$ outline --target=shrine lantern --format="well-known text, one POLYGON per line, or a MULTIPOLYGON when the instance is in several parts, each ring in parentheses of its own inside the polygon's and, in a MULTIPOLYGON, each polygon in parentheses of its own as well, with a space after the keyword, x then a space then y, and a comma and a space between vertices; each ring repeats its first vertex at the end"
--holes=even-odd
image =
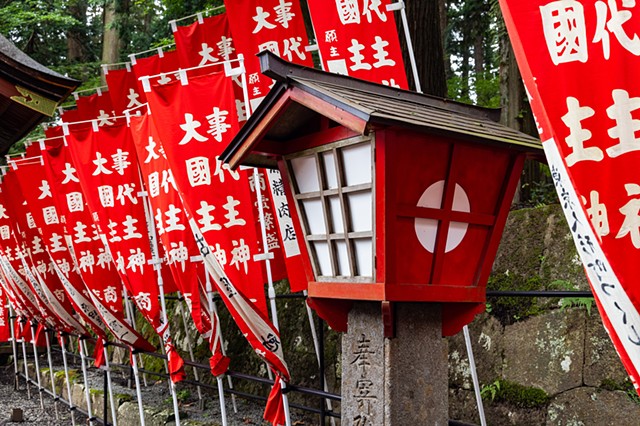
POLYGON ((340 300, 381 301, 388 305, 398 302, 442 302, 449 318, 459 317, 443 327, 444 334, 451 334, 471 319, 485 301, 486 285, 525 158, 541 155, 541 143, 534 138, 498 124, 494 111, 291 65, 268 53, 260 55, 263 73, 276 81, 275 86, 224 153, 222 158, 235 168, 242 164, 278 167, 282 175, 301 255, 300 263, 308 283, 309 296, 319 301, 340 300))

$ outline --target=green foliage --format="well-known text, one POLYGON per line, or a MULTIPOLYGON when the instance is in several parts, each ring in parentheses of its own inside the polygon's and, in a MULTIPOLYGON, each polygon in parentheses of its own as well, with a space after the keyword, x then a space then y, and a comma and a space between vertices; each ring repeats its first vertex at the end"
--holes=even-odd
POLYGON ((191 393, 188 389, 184 389, 176 392, 176 397, 180 403, 184 403, 188 401, 191 397, 191 393))
POLYGON ((492 402, 500 402, 509 404, 519 408, 535 408, 542 407, 548 404, 550 400, 550 396, 542 389, 534 387, 529 387, 505 380, 499 379, 488 385, 482 386, 481 395, 484 400, 488 400, 492 402))
POLYGON ((591 309, 594 303, 594 299, 590 298, 572 297, 568 297, 560 299, 560 306, 562 310, 575 307, 580 308, 585 308, 589 317, 591 314, 591 309))
POLYGON ((480 393, 483 400, 489 400, 492 402, 494 401, 500 390, 501 385, 500 384, 500 380, 497 380, 492 383, 482 386, 480 393))

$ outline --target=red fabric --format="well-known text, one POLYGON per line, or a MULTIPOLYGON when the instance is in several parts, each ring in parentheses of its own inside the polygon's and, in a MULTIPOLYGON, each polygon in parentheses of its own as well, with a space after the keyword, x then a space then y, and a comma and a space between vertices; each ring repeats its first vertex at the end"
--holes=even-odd
POLYGON ((96 344, 93 351, 94 365, 97 369, 105 365, 104 343, 103 339, 100 338, 96 340, 96 344))
POLYGON ((210 370, 213 376, 218 376, 224 374, 228 369, 230 362, 230 358, 223 356, 221 352, 217 352, 212 356, 211 356, 209 360, 210 370))
POLYGON ((71 126, 68 141, 70 152, 88 205, 100 230, 106 235, 109 248, 121 278, 143 315, 157 328, 159 324, 159 306, 157 286, 147 284, 156 281, 156 274, 152 266, 148 262, 152 257, 147 233, 144 200, 137 195, 142 189, 136 164, 135 149, 127 126, 121 120, 115 125, 102 127, 98 132, 79 126, 71 126))
POLYGON ((198 225, 208 244, 215 253, 226 272, 242 293, 266 313, 266 305, 263 286, 262 265, 253 260, 253 256, 260 252, 256 230, 252 225, 255 219, 251 198, 247 171, 231 171, 217 157, 236 133, 238 128, 231 80, 222 74, 211 74, 206 76, 190 77, 188 85, 184 86, 177 82, 155 87, 148 97, 154 121, 161 124, 157 129, 177 187, 181 194, 187 210, 198 225), (214 128, 209 123, 214 111, 218 111, 221 125, 214 128), (186 132, 190 125, 195 129, 191 134, 186 132))
POLYGON ((276 380, 269 394, 263 417, 266 421, 270 423, 274 426, 280 426, 285 425, 286 420, 285 413, 284 404, 282 396, 282 388, 279 379, 276 378, 276 380))
POLYGON ((137 349, 153 351, 153 346, 149 343, 125 321, 122 302, 122 283, 114 262, 97 233, 97 228, 90 212, 68 149, 65 145, 60 128, 52 128, 47 131, 47 149, 42 153, 47 176, 52 186, 57 208, 76 255, 75 259, 87 259, 82 263, 77 263, 77 268, 88 290, 88 294, 111 332, 120 341, 137 349), (82 198, 82 206, 71 203, 69 199, 76 200, 82 198))
POLYGON ((404 89, 408 89, 407 79, 394 14, 386 11, 386 5, 394 3, 389 0, 375 2, 343 1, 328 2, 321 0, 307 0, 322 60, 323 69, 332 72, 404 89))
POLYGON ((10 325, 9 313, 6 307, 6 299, 3 292, 0 288, 0 342, 7 342, 11 338, 10 325))
POLYGON ((312 55, 304 50, 309 44, 299 1, 295 0, 284 2, 277 0, 226 0, 225 5, 228 16, 236 52, 244 55, 250 101, 253 111, 267 94, 273 81, 260 73, 259 59, 255 55, 265 49, 269 50, 290 62, 313 67, 312 55), (283 9, 283 4, 289 5, 283 9), (264 24, 262 18, 267 22, 264 24))
POLYGON ((114 116, 114 109, 112 104, 110 95, 102 91, 101 92, 86 96, 79 97, 76 101, 77 108, 75 113, 71 116, 64 114, 63 113, 62 120, 69 123, 69 119, 74 118, 74 120, 89 120, 97 118, 101 116, 114 116))
POLYGON ((258 251, 248 185, 244 172, 232 172, 216 158, 237 131, 237 117, 233 112, 234 104, 232 83, 222 75, 212 75, 190 78, 186 87, 177 82, 155 87, 147 96, 155 122, 163 124, 158 131, 177 186, 191 218, 192 228, 199 246, 200 253, 222 299, 245 336, 258 355, 280 372, 281 376, 288 380, 289 374, 283 358, 279 334, 266 315, 261 266, 251 260, 258 251), (197 163, 201 168, 189 167, 197 163))
POLYGON ((143 178, 151 205, 151 211, 159 240, 164 248, 170 269, 174 279, 183 295, 186 299, 197 329, 203 334, 210 330, 210 324, 206 327, 202 321, 209 321, 201 310, 197 269, 190 266, 192 257, 200 254, 189 225, 187 216, 179 194, 175 186, 173 175, 166 158, 158 153, 162 146, 153 122, 153 116, 146 115, 146 111, 143 115, 131 117, 130 126, 143 178))
POLYGON ((142 82, 139 78, 144 76, 157 75, 162 74, 159 76, 151 79, 151 84, 165 84, 169 82, 174 81, 178 78, 175 72, 180 66, 177 52, 175 50, 171 51, 163 51, 161 55, 159 54, 143 58, 138 58, 132 66, 132 69, 136 77, 139 90, 142 94, 145 90, 142 82))
POLYGON ((34 341, 36 346, 39 347, 47 347, 47 345, 45 333, 46 333, 45 326, 42 324, 38 324, 33 341, 34 341))
POLYGON ((640 187, 636 175, 637 164, 640 160, 640 147, 637 136, 640 89, 637 79, 629 70, 637 69, 640 64, 640 46, 637 34, 640 23, 640 15, 630 2, 522 1, 501 0, 500 4, 550 167, 554 183, 606 327, 622 360, 636 387, 640 380, 640 287, 637 282, 640 274, 640 264, 636 260, 640 247, 640 235, 638 221, 640 187))
POLYGON ((232 42, 230 29, 226 14, 224 13, 217 15, 203 18, 202 24, 197 21, 190 25, 186 26, 178 26, 173 34, 174 35, 180 68, 190 68, 223 61, 235 57, 235 49, 232 42))
POLYGON ((169 372, 171 379, 173 383, 178 383, 186 378, 186 374, 184 368, 184 361, 177 352, 173 345, 170 344, 165 346, 165 349, 168 356, 168 364, 169 372))
POLYGON ((42 317, 33 316, 40 324, 45 320, 50 327, 76 334, 85 334, 85 329, 73 318, 71 305, 65 294, 62 284, 51 268, 51 259, 41 243, 32 214, 27 207, 14 172, 10 172, 5 175, 2 185, 2 204, 5 209, 5 217, 0 218, 0 222, 12 229, 13 241, 8 240, 4 246, 5 266, 15 287, 29 304, 39 310, 42 317))
POLYGON ((348 315, 353 305, 353 301, 347 300, 314 298, 308 297, 306 301, 309 307, 313 309, 333 330, 340 332, 347 332, 348 320, 348 315))
POLYGON ((18 335, 19 339, 21 339, 26 342, 31 340, 32 336, 31 335, 31 323, 28 321, 21 321, 20 324, 21 327, 18 335))
POLYGON ((105 75, 105 79, 109 89, 108 93, 112 103, 115 115, 122 115, 124 110, 141 107, 146 101, 146 97, 144 93, 137 84, 137 80, 134 72, 130 69, 123 68, 118 70, 109 70, 105 75))
POLYGON ((105 327, 88 294, 81 277, 74 265, 74 260, 64 241, 66 232, 64 227, 59 217, 52 221, 53 216, 49 212, 55 212, 58 217, 58 211, 53 194, 55 188, 47 177, 45 169, 40 162, 23 162, 16 165, 14 172, 38 230, 40 239, 38 244, 44 246, 50 256, 55 274, 60 280, 70 302, 83 319, 100 338, 105 338, 105 327))

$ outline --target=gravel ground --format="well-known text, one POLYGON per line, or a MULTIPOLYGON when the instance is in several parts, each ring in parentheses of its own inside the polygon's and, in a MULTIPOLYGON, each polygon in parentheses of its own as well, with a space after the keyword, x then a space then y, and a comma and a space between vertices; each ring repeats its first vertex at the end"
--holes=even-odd
MULTIPOLYGON (((0 426, 11 425, 19 426, 72 425, 70 414, 66 404, 59 402, 57 409, 51 395, 43 394, 44 411, 41 407, 37 387, 30 386, 31 396, 29 400, 24 379, 21 378, 18 389, 14 390, 14 368, 12 363, 5 367, 0 367, 0 426), (23 410, 24 423, 9 422, 14 408, 23 410)), ((217 393, 203 389, 203 398, 204 408, 202 410, 196 387, 190 385, 178 384, 181 417, 183 425, 221 425, 221 417, 217 393)), ((227 396, 226 401, 228 426, 267 425, 262 418, 265 403, 236 398, 237 413, 234 413, 231 397, 227 396)), ((149 378, 146 387, 142 386, 142 398, 144 405, 156 413, 160 411, 173 414, 173 406, 167 381, 154 381, 149 378)), ((136 401, 135 390, 127 387, 128 376, 115 370, 112 375, 112 387, 114 394, 131 394, 132 401, 136 401)), ((91 367, 88 376, 91 389, 103 390, 103 372, 91 367)), ((299 426, 316 424, 318 420, 312 421, 295 417, 299 415, 293 410, 292 415, 292 425, 299 426)), ((76 425, 86 425, 86 417, 77 412, 75 415, 76 425)), ((61 361, 54 358, 54 370, 62 370, 61 361)), ((46 357, 40 356, 41 369, 46 365, 46 357)), ((77 365, 71 364, 70 368, 81 368, 77 365)), ((82 382, 82 375, 78 375, 78 381, 82 382)), ((102 412, 94 414, 102 418, 102 412)), ((173 426, 174 422, 170 421, 166 423, 173 426)))

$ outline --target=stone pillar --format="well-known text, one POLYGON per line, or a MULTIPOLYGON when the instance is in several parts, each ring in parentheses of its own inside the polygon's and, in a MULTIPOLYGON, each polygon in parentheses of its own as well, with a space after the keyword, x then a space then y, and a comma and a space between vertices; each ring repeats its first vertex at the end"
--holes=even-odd
POLYGON ((342 339, 342 426, 386 426, 431 425, 447 426, 448 422, 448 375, 446 342, 441 336, 441 306, 437 304, 415 303, 398 303, 394 305, 396 337, 392 339, 384 339, 381 306, 380 302, 356 302, 349 315, 349 329, 342 339))

